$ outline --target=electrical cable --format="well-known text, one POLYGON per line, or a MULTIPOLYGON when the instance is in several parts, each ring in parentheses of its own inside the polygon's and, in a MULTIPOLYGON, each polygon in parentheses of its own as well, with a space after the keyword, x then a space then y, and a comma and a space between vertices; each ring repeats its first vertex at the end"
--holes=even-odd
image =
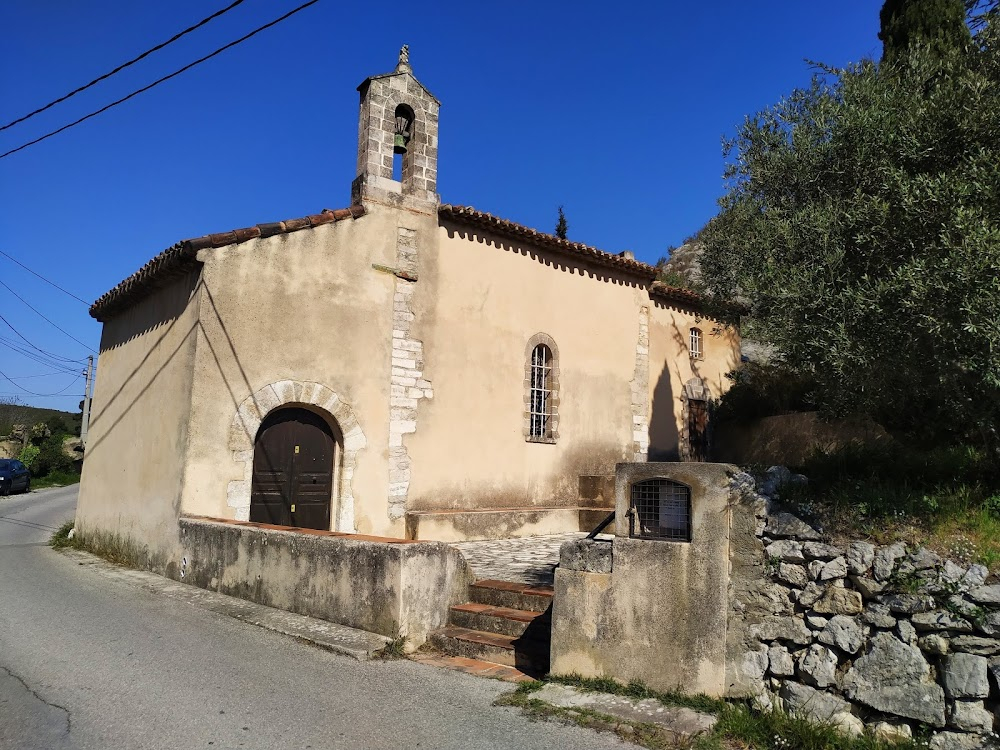
POLYGON ((75 374, 78 370, 65 363, 55 361, 46 358, 28 349, 6 340, 3 340, 0 344, 36 363, 53 369, 63 374, 75 374))
POLYGON ((61 360, 68 363, 80 363, 84 362, 86 358, 75 359, 66 357, 49 352, 38 347, 26 338, 16 329, 0 314, 0 320, 5 324, 20 338, 32 348, 44 355, 55 360, 61 360))
POLYGON ((0 284, 18 299, 47 322, 65 335, 73 340, 91 352, 96 353, 91 347, 78 339, 63 329, 39 311, 19 295, 4 282, 0 279, 0 284))
POLYGON ((9 380, 17 380, 30 379, 42 377, 49 377, 55 375, 62 375, 66 373, 66 371, 58 372, 60 371, 53 371, 53 372, 19 376, 9 376, 9 380))
POLYGON ((4 158, 45 140, 104 112, 166 81, 171 79, 237 45, 249 39, 259 33, 285 20, 293 15, 320 1, 310 0, 291 11, 232 42, 160 79, 121 98, 77 120, 0 155, 0 159, 4 158))
POLYGON ((9 123, 0 127, 0 132, 27 120, 74 96, 136 63, 153 53, 165 47, 227 12, 241 4, 245 0, 236 0, 232 4, 175 35, 168 40, 152 48, 103 75, 55 100, 9 123))
POLYGON ((40 274, 34 271, 7 253, 0 249, 0 255, 2 255, 21 267, 25 270, 59 290, 71 297, 89 306, 90 303, 51 281, 40 274))
POLYGON ((2 371, 0 371, 0 377, 2 377, 12 384, 16 388, 32 396, 47 397, 62 395, 74 385, 79 379, 83 377, 81 373, 74 377, 72 381, 59 391, 51 393, 40 393, 34 392, 21 386, 13 380, 2 371))

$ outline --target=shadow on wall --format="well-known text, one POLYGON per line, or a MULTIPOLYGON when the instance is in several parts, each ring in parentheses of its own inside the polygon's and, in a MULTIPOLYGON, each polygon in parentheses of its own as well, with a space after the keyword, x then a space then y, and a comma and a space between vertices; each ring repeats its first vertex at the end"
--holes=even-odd
MULTIPOLYGON (((253 393, 249 380, 210 291, 197 273, 192 273, 184 284, 179 284, 158 304, 139 304, 126 314, 114 318, 106 324, 102 337, 101 352, 107 351, 162 326, 162 330, 142 359, 125 378, 116 392, 92 414, 91 429, 101 425, 103 435, 88 445, 88 453, 92 455, 111 432, 132 410, 154 385, 158 378, 195 333, 200 330, 209 348, 217 368, 227 387, 234 410, 239 406, 240 400, 234 388, 253 393), (234 385, 226 377, 218 352, 202 322, 202 315, 208 312, 213 316, 224 338, 224 344, 238 371, 241 383, 234 385), (171 351, 163 353, 164 342, 172 333, 188 304, 200 298, 208 305, 200 307, 198 317, 182 335, 171 351), (127 405, 123 407, 110 426, 105 427, 101 424, 104 417, 123 394, 140 376, 146 378, 127 405), (163 356, 163 360, 152 373, 143 372, 147 363, 156 356, 163 356)), ((179 499, 174 509, 179 510, 179 499)))
POLYGON ((669 362, 662 370, 653 392, 649 429, 649 438, 648 461, 679 461, 679 436, 675 406, 675 397, 672 389, 669 362))
MULTIPOLYGON (((676 411, 677 401, 683 394, 673 394, 671 375, 676 373, 678 382, 681 380, 680 369, 677 364, 667 361, 655 386, 652 399, 650 419, 650 442, 648 456, 649 462, 680 461, 681 426, 678 421, 683 419, 686 413, 683 409, 676 411), (674 373, 670 370, 673 363, 674 373)), ((673 330, 671 336, 681 357, 688 351, 688 331, 682 329, 674 319, 672 326, 673 330)), ((700 379, 699 360, 690 359, 692 376, 700 379)))

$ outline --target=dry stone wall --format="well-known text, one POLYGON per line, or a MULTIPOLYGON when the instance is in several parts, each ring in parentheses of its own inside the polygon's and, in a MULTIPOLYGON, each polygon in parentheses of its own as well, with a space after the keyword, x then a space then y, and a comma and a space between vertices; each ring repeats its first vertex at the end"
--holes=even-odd
POLYGON ((773 503, 782 486, 807 479, 774 466, 760 483, 744 472, 733 477, 731 488, 742 512, 734 515, 730 596, 730 685, 734 692, 753 695, 756 702, 838 725, 849 735, 867 730, 887 739, 907 738, 929 730, 931 750, 959 750, 996 747, 994 728, 1000 706, 1000 584, 991 581, 989 571, 979 564, 965 567, 923 548, 912 549, 901 543, 881 547, 862 540, 845 545, 830 544, 819 531, 794 515, 774 510, 773 503), (740 544, 740 518, 745 532, 740 544))

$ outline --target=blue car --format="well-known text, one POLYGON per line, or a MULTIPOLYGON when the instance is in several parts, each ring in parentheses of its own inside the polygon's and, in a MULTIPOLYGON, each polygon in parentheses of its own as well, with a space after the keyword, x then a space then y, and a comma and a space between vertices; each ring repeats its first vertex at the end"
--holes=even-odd
POLYGON ((28 492, 30 488, 30 473, 27 467, 22 463, 15 459, 0 459, 0 495, 6 495, 17 491, 28 492))

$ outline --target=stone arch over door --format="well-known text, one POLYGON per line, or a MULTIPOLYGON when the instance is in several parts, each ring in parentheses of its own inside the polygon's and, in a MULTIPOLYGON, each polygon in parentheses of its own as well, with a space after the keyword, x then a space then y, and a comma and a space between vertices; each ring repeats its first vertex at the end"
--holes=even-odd
POLYGON ((243 464, 243 479, 230 482, 227 489, 227 505, 235 509, 236 520, 249 520, 254 458, 254 443, 262 421, 273 411, 281 407, 296 406, 310 408, 335 423, 343 436, 343 446, 338 475, 335 479, 335 494, 336 508, 331 509, 336 531, 355 533, 354 502, 352 482, 359 452, 366 447, 367 440, 349 403, 331 388, 316 382, 284 380, 264 386, 246 398, 238 407, 230 428, 229 445, 234 461, 243 464))

